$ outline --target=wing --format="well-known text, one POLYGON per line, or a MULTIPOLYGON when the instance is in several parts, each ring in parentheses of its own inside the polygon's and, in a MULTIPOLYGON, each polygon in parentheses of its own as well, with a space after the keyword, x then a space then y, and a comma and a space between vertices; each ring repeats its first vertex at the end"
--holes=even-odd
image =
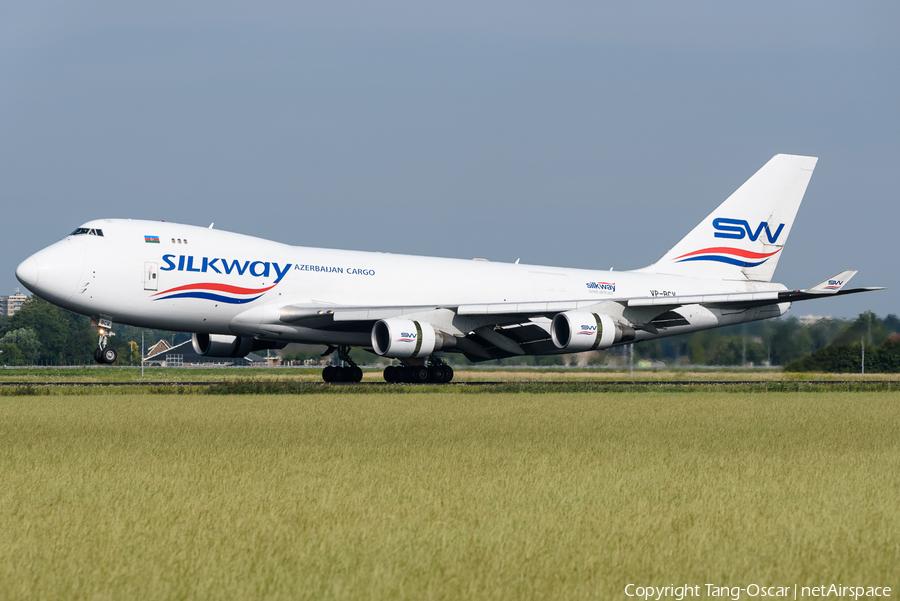
MULTIPOLYGON (((848 289, 844 287, 856 271, 845 271, 808 289, 659 297, 613 298, 598 303, 597 298, 563 301, 449 305, 352 306, 311 304, 291 304, 279 307, 258 307, 241 314, 232 324, 236 329, 257 337, 286 339, 299 336, 310 342, 370 347, 372 328, 376 321, 397 318, 425 322, 454 338, 455 348, 474 361, 528 354, 552 354, 564 352, 553 343, 550 326, 552 318, 560 313, 572 311, 610 315, 619 324, 655 335, 674 335, 693 325, 688 311, 678 311, 691 306, 721 313, 738 313, 756 308, 775 307, 780 304, 884 289, 876 287, 848 289)), ((758 318, 782 314, 769 311, 758 318)))

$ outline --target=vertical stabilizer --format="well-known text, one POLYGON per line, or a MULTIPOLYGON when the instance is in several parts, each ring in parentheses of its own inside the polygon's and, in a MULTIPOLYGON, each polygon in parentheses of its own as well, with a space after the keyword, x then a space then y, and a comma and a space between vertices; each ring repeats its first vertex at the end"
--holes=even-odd
POLYGON ((656 263, 641 271, 700 278, 731 280, 771 281, 797 212, 816 164, 818 158, 778 154, 770 160, 656 263))

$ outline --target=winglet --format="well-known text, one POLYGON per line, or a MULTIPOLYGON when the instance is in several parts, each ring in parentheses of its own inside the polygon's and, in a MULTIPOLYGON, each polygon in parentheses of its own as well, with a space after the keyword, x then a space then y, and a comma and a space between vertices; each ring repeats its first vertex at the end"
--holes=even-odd
POLYGON ((803 291, 803 292, 817 294, 834 294, 841 290, 858 271, 854 270, 846 270, 814 286, 803 291))

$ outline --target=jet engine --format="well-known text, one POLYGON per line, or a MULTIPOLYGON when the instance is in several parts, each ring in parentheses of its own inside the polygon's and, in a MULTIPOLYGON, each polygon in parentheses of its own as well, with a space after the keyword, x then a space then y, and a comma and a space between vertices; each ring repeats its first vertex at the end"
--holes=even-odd
POLYGON ((374 352, 380 356, 392 358, 424 358, 443 348, 447 347, 456 340, 451 336, 445 337, 441 332, 436 332, 431 324, 405 319, 392 318, 377 321, 372 329, 371 340, 374 352))
POLYGON ((195 352, 202 356, 222 358, 237 358, 244 357, 254 351, 285 348, 286 343, 258 340, 248 337, 237 337, 228 335, 206 334, 194 333, 192 337, 192 345, 195 352))
POLYGON ((633 341, 635 337, 635 332, 633 328, 616 324, 611 317, 607 315, 584 312, 569 311, 554 315, 551 324, 551 336, 556 348, 574 352, 609 348, 616 343, 633 341))

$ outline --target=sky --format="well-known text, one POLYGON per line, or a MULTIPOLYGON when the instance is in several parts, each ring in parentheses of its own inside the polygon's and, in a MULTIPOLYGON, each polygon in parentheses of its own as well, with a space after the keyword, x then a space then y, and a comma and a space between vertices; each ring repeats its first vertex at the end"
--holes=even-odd
POLYGON ((853 317, 862 312, 900 313, 900 278, 895 260, 900 207, 896 174, 900 159, 900 4, 893 2, 772 1, 603 3, 599 2, 264 2, 45 2, 0 3, 0 257, 0 295, 13 293, 17 263, 91 219, 116 217, 162 220, 214 227, 301 245, 589 268, 635 269, 653 263, 776 153, 813 155, 820 158, 774 278, 790 288, 807 288, 845 269, 859 269, 854 286, 888 286, 888 291, 796 304, 790 314, 853 317))

